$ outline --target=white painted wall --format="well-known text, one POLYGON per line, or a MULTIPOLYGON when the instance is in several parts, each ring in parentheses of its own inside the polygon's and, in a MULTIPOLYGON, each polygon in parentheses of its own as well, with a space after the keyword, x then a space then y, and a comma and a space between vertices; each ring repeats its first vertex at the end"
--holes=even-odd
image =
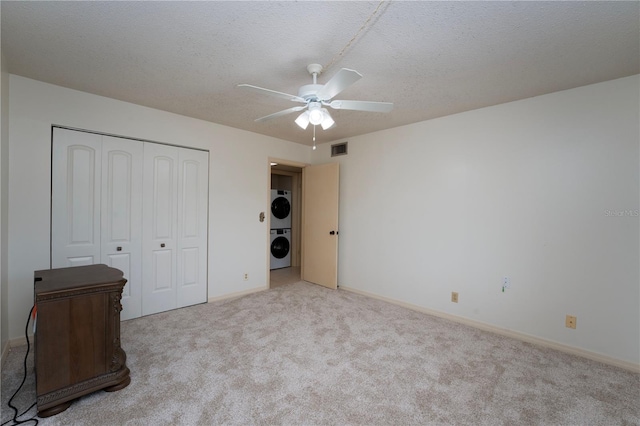
POLYGON ((47 84, 10 74, 9 123, 9 269, 8 273, 10 302, 8 315, 10 340, 20 337, 33 299, 33 271, 49 267, 50 221, 50 163, 51 125, 55 124, 178 145, 210 150, 209 227, 209 298, 263 287, 267 284, 268 248, 266 223, 258 222, 259 213, 269 207, 269 156, 302 162, 309 162, 309 147, 211 123, 47 84), (243 273, 249 273, 249 280, 244 282, 243 273))
POLYGON ((331 160, 328 143, 320 146, 311 156, 314 164, 337 160, 341 165, 339 281, 340 285, 544 339, 630 363, 640 364, 639 182, 640 178, 640 77, 634 76, 441 118, 348 139, 348 155, 331 160), (577 330, 565 328, 565 314, 577 315, 577 330), (512 288, 501 292, 502 276, 510 277, 512 288), (450 303, 451 291, 459 291, 459 304, 450 303))
POLYGON ((9 77, 6 61, 0 51, 0 352, 2 355, 7 347, 9 337, 8 320, 8 273, 7 268, 8 254, 8 183, 9 157, 8 148, 9 144, 8 127, 9 77))
MULTIPOLYGON (((638 364, 640 360, 640 218, 623 212, 640 210, 639 76, 635 76, 419 123, 349 139, 349 156, 341 157, 340 284, 357 289, 638 364), (570 330, 563 327, 566 313, 578 316, 578 329, 570 330), (509 276, 513 287, 501 293, 502 276, 509 276), (459 304, 449 302, 451 290, 460 292, 459 304)), ((9 339, 20 338, 32 299, 32 272, 49 266, 50 126, 57 124, 211 150, 209 298, 265 286, 268 264, 266 223, 257 222, 259 211, 268 211, 268 157, 319 163, 330 161, 328 143, 311 154, 308 147, 181 116, 79 92, 12 75, 9 79, 9 186, 8 287, 3 280, 2 299, 8 301, 9 339)), ((0 152, 0 172, 6 169, 6 144, 0 152)), ((7 99, 4 85, 1 99, 7 99)))

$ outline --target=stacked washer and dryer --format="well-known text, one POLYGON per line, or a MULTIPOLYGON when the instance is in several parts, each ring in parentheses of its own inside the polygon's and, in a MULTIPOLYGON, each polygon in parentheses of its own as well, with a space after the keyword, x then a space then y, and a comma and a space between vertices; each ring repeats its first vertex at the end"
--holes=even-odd
POLYGON ((271 256, 270 269, 278 269, 292 266, 291 265, 291 191, 271 189, 271 211, 270 238, 271 236, 270 250, 271 256))

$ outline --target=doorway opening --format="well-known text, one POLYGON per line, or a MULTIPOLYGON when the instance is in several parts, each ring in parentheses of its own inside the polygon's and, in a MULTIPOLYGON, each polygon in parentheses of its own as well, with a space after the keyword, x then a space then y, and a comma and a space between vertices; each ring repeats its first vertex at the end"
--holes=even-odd
POLYGON ((266 214, 270 215, 269 266, 269 287, 272 288, 297 282, 301 280, 301 241, 302 219, 302 170, 304 164, 293 163, 282 160, 270 159, 270 211, 266 214))
MULTIPOLYGON (((279 274, 272 275, 270 270, 289 268, 286 280, 290 282, 304 281, 333 289, 337 289, 338 273, 339 174, 339 162, 334 162, 315 165, 270 159, 269 178, 269 194, 274 197, 288 197, 289 209, 284 209, 291 213, 291 228, 272 229, 271 223, 279 224, 281 213, 278 207, 275 215, 269 211, 269 229, 270 243, 267 247, 267 256, 271 258, 273 253, 290 257, 282 261, 276 260, 273 268, 268 261, 268 278, 267 288, 272 288, 271 277, 279 279, 279 274), (281 177, 290 177, 291 190, 270 190, 274 179, 274 186, 286 185, 289 180, 281 177), (297 267, 300 272, 295 274, 297 267)), ((271 210, 271 205, 266 209, 271 210)))

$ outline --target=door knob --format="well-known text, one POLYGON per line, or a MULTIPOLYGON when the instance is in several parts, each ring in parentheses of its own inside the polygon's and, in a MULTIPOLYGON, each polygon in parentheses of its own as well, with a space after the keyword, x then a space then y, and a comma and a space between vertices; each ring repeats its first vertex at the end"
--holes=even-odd
POLYGON ((116 250, 118 251, 122 251, 122 247, 118 246, 116 250))
POLYGON ((335 231, 331 230, 333 231, 330 231, 330 235, 335 235, 335 231))
POLYGON ((161 243, 160 245, 162 249, 163 248, 165 247, 165 243, 161 243))

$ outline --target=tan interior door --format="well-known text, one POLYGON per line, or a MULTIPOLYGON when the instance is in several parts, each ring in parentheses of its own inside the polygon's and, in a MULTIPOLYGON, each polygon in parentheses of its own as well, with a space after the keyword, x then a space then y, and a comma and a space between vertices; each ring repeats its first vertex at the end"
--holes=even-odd
POLYGON ((321 285, 333 289, 337 289, 338 237, 339 178, 339 163, 334 163, 305 167, 303 174, 303 221, 302 280, 321 285))

